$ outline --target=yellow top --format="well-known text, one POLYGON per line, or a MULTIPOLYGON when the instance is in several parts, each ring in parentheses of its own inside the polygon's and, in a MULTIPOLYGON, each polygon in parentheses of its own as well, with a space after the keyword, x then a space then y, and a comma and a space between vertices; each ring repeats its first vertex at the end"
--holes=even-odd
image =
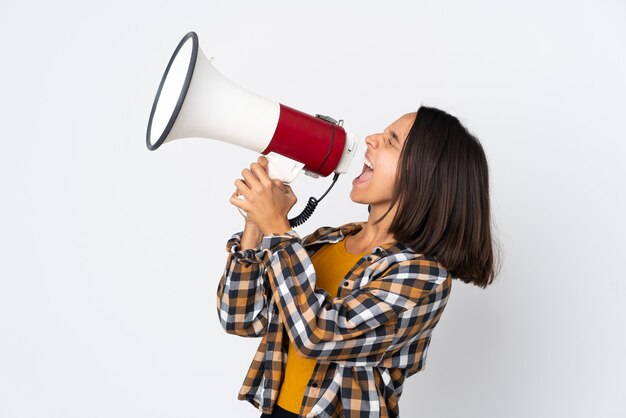
MULTIPOLYGON (((346 243, 345 239, 338 243, 326 245, 315 253, 311 258, 316 274, 316 287, 324 289, 333 297, 336 295, 338 287, 349 270, 355 265, 357 261, 369 252, 355 255, 347 252, 345 247, 346 243)), ((312 375, 316 363, 315 359, 303 357, 296 351, 291 342, 289 342, 287 359, 284 379, 278 396, 277 403, 282 409, 299 414, 307 385, 312 375)))

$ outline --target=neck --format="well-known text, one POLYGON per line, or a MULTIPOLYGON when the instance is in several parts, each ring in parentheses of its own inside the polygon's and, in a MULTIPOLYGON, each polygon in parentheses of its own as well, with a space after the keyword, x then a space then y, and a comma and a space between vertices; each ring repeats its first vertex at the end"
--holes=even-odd
POLYGON ((360 242, 366 243, 369 247, 378 246, 396 241, 394 236, 389 232, 389 228, 396 210, 391 210, 383 220, 377 224, 375 223, 386 211, 388 207, 372 206, 367 221, 363 227, 363 229, 356 235, 360 242))

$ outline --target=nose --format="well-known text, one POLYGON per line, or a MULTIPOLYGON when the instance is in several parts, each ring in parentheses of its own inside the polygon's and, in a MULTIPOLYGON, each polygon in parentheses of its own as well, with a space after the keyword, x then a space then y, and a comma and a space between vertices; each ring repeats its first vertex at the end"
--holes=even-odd
POLYGON ((381 134, 373 134, 371 135, 370 135, 365 138, 365 142, 368 147, 376 149, 379 145, 380 139, 381 134))

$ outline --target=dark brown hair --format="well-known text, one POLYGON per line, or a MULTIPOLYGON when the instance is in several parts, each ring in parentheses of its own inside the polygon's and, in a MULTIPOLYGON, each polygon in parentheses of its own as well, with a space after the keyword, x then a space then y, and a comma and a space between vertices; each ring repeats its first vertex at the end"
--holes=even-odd
MULTIPOLYGON (((439 109, 421 106, 405 141, 398 165, 398 174, 390 208, 397 204, 397 210, 389 230, 397 240, 419 253, 435 256, 438 261, 456 278, 483 288, 492 283, 494 276, 494 255, 491 228, 488 167, 484 151, 479 141, 460 122, 457 118, 439 109)), ((377 222, 381 221, 390 211, 386 212, 377 222)))

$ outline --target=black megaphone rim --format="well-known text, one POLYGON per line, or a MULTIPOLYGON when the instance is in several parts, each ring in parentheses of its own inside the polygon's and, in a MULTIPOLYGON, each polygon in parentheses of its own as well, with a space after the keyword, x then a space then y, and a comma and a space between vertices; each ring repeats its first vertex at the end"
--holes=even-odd
POLYGON ((179 43, 171 58, 163 75, 153 103, 147 128, 146 141, 147 148, 152 151, 160 147, 168 136, 177 118, 185 100, 192 78, 197 60, 198 48, 198 35, 194 32, 190 30, 179 43), (151 138, 151 132, 153 119, 160 97, 164 85, 171 67, 178 53, 189 38, 192 38, 192 52, 183 86, 179 95, 178 100, 166 127, 156 142, 152 143, 151 138))

